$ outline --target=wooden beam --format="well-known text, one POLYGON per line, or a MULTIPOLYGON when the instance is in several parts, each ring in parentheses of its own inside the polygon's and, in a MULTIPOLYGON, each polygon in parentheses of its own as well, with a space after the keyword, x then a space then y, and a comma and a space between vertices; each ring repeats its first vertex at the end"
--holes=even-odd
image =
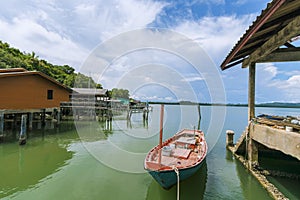
POLYGON ((287 42, 283 45, 289 48, 296 48, 294 45, 288 42, 287 42))
POLYGON ((298 47, 296 48, 291 48, 279 49, 264 57, 258 60, 257 63, 275 62, 287 62, 296 61, 300 61, 300 48, 298 47))
POLYGON ((285 2, 287 0, 279 0, 271 3, 272 7, 268 8, 263 14, 263 16, 257 18, 257 19, 253 24, 249 30, 244 34, 243 38, 238 42, 234 48, 225 59, 221 65, 221 69, 223 70, 229 67, 226 67, 227 64, 231 62, 234 57, 243 47, 249 40, 264 24, 285 2))
POLYGON ((251 121, 255 116, 255 78, 256 64, 252 62, 249 68, 249 74, 248 91, 248 121, 251 121))
POLYGON ((254 63, 273 52, 273 51, 277 49, 291 39, 299 35, 300 33, 300 16, 298 16, 293 20, 285 27, 267 41, 259 48, 254 51, 250 56, 243 61, 242 67, 244 68, 249 67, 250 63, 254 63))

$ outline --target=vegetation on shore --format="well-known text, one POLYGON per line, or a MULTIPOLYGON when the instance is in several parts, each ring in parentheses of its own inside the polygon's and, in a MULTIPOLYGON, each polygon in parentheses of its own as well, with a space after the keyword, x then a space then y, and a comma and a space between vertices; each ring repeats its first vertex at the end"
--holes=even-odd
POLYGON ((70 88, 74 87, 75 80, 76 82, 76 87, 87 87, 89 86, 95 88, 102 88, 101 84, 97 84, 92 78, 80 73, 76 73, 74 68, 68 65, 54 65, 50 63, 45 60, 39 58, 34 52, 28 53, 22 52, 18 49, 12 47, 7 43, 0 41, 0 69, 17 68, 23 68, 29 71, 39 71, 51 77, 70 88))
MULTIPOLYGON (((23 68, 29 71, 39 71, 51 77, 70 88, 74 87, 74 83, 76 87, 87 88, 89 87, 94 88, 102 88, 101 84, 95 82, 92 78, 80 73, 76 73, 74 68, 68 65, 54 65, 50 63, 45 60, 39 58, 34 52, 28 53, 22 52, 18 49, 12 47, 7 43, 0 41, 0 69, 15 68, 23 68)), ((178 102, 148 102, 154 104, 159 104, 192 105, 215 106, 236 106, 247 107, 247 104, 235 104, 203 103, 199 103, 187 101, 182 101, 178 102)), ((271 103, 266 103, 256 104, 256 107, 271 107, 294 108, 300 108, 300 103, 289 103, 273 102, 271 103)), ((129 99, 130 94, 128 90, 115 88, 108 92, 111 98, 122 98, 129 99)))
MULTIPOLYGON (((53 78, 59 82, 70 88, 76 87, 81 88, 102 88, 101 84, 95 82, 92 78, 80 73, 76 73, 74 68, 68 65, 54 65, 50 63, 45 60, 39 58, 34 52, 28 53, 22 52, 18 49, 12 47, 7 43, 0 41, 0 69, 19 68, 23 68, 29 71, 38 71, 43 73, 53 78)), ((126 89, 121 89, 115 88, 108 92, 111 98, 122 98, 129 99, 129 91, 126 89)))
MULTIPOLYGON (((149 104, 157 104, 176 105, 192 105, 211 106, 227 106, 244 107, 248 107, 248 104, 244 104, 236 103, 238 104, 231 103, 225 104, 227 103, 201 103, 186 101, 181 101, 179 102, 149 102, 149 104)), ((257 107, 270 107, 287 108, 300 108, 300 103, 289 103, 277 102, 274 102, 270 103, 261 103, 254 105, 257 107)))

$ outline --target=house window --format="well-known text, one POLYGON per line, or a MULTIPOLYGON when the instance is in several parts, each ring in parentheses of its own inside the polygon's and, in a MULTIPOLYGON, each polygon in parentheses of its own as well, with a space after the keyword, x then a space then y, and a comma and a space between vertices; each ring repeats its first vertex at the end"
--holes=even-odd
POLYGON ((53 98, 53 90, 48 90, 47 93, 47 98, 48 100, 52 100, 53 98))

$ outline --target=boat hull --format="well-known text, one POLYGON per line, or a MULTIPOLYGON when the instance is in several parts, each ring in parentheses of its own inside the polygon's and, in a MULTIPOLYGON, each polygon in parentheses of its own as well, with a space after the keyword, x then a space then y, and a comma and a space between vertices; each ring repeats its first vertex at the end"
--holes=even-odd
MULTIPOLYGON (((159 171, 155 171, 147 170, 150 175, 165 189, 169 189, 173 186, 177 184, 177 176, 175 171, 173 170, 159 171)), ((197 172, 201 167, 203 162, 205 162, 205 158, 202 162, 195 166, 189 168, 179 169, 179 180, 182 181, 187 179, 197 172)))
POLYGON ((168 189, 177 183, 177 175, 175 171, 179 171, 179 181, 183 181, 193 175, 196 171, 200 169, 206 157, 207 151, 207 144, 203 132, 199 130, 194 130, 184 129, 177 133, 172 137, 168 139, 159 145, 152 148, 147 155, 144 162, 144 167, 147 171, 163 188, 168 189))

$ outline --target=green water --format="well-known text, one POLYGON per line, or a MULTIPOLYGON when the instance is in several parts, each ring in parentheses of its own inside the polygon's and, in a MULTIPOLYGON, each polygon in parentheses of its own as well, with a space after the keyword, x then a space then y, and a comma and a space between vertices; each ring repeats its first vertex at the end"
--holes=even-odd
MULTIPOLYGON (((19 146, 17 142, 4 143, 0 144, 0 198, 7 199, 73 199, 100 199, 161 200, 176 199, 176 187, 166 190, 162 189, 148 174, 143 171, 143 159, 148 150, 158 143, 159 106, 154 106, 153 112, 151 112, 148 124, 143 123, 141 114, 133 114, 130 123, 120 117, 115 119, 112 124, 112 130, 104 130, 107 124, 99 124, 95 122, 80 122, 73 125, 69 123, 63 123, 60 127, 33 131, 25 146, 19 146)), ((180 184, 180 199, 271 199, 267 193, 247 171, 225 148, 225 131, 232 128, 236 133, 237 139, 247 124, 247 108, 227 107, 224 127, 221 118, 219 123, 211 124, 211 107, 201 107, 202 116, 201 127, 206 133, 210 150, 202 167, 194 176, 180 184), (214 131, 221 130, 221 135, 214 131)), ((198 116, 197 109, 191 106, 166 106, 164 132, 164 138, 169 137, 180 128, 191 128, 198 125, 198 116)), ((294 110, 260 108, 259 112, 272 114, 281 112, 297 116, 294 110)), ((286 191, 294 198, 299 198, 296 187, 286 191)), ((276 179, 279 185, 283 184, 276 179)))

